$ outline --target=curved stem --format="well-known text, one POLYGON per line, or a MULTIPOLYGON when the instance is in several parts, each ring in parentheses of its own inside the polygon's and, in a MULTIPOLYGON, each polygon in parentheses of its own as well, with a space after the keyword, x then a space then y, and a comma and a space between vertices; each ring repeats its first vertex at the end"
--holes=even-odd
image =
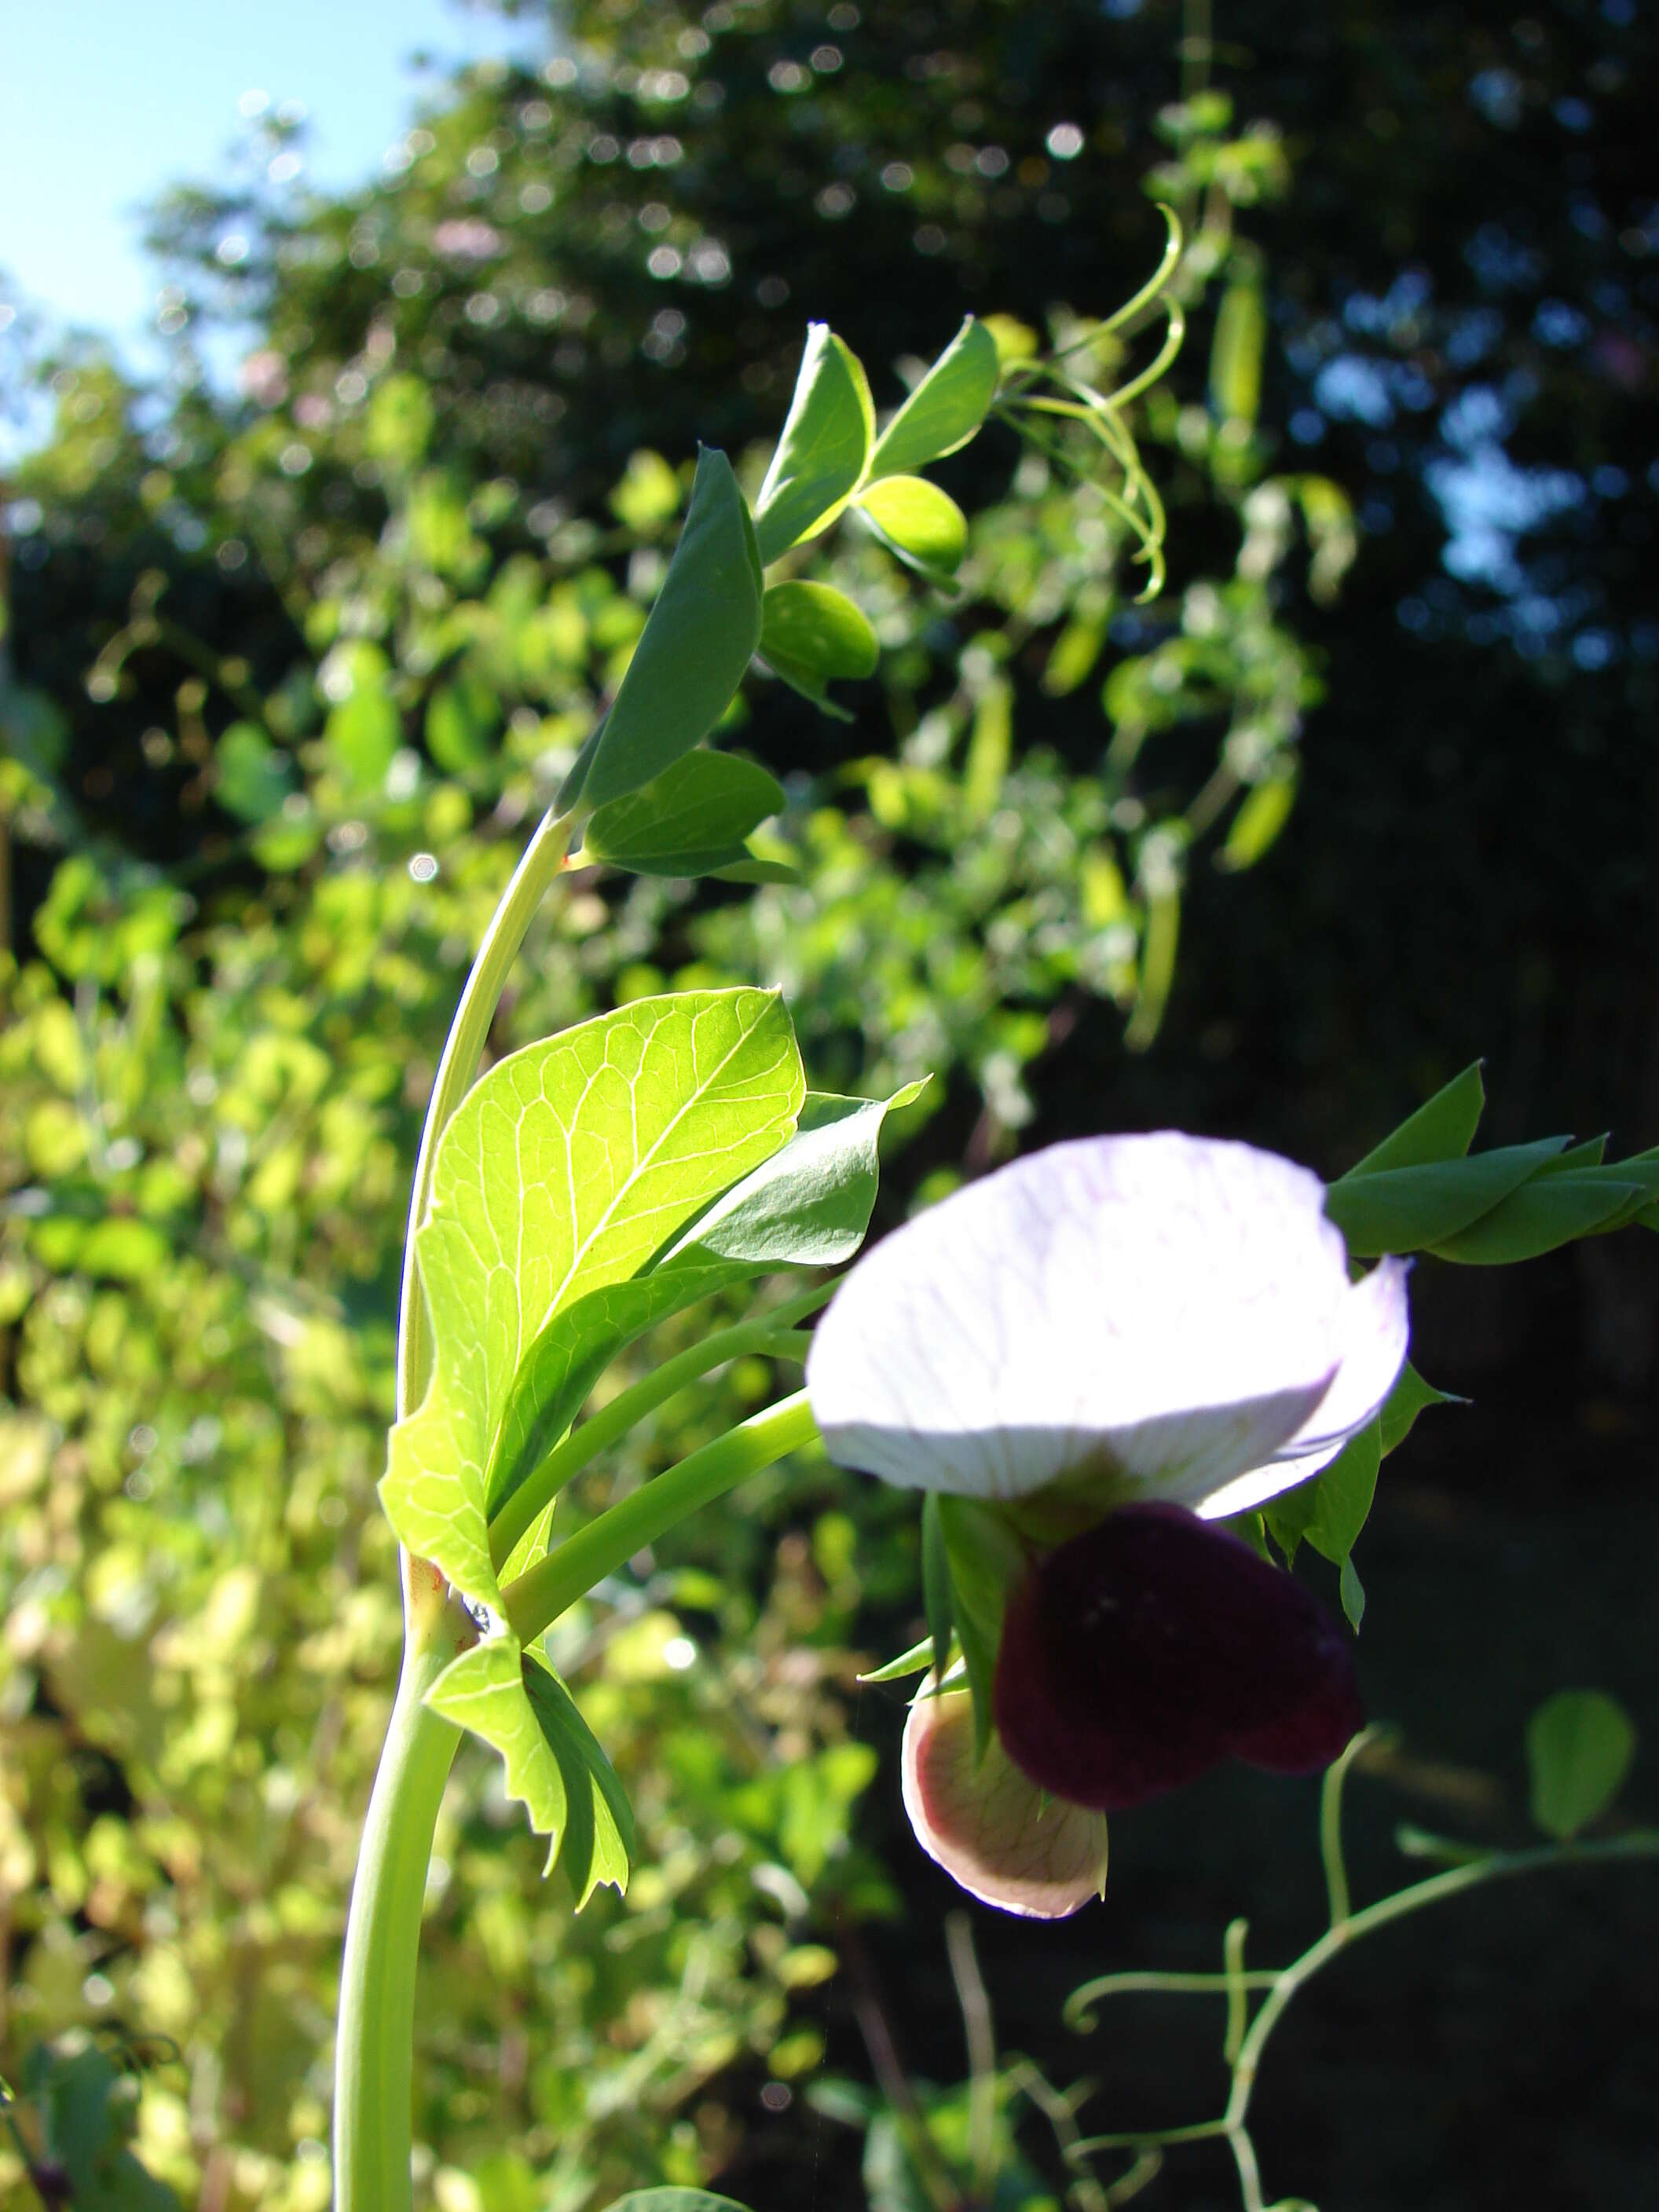
POLYGON ((1644 1831, 1597 1843, 1554 1844, 1494 1856, 1451 1869, 1396 1893, 1340 1921, 1279 1976, 1246 2035, 1235 2065, 1232 2090, 1222 2125, 1230 2133, 1243 2130, 1265 2045, 1297 1990, 1350 1944, 1405 1916, 1486 1882, 1562 1865, 1608 1859, 1659 1856, 1659 1833, 1644 1831))
POLYGON ((443 1790, 462 1731, 424 1705, 425 1691, 475 1633, 471 1620, 453 1600, 444 1602, 434 1631, 423 1637, 411 1620, 398 1691, 367 1816, 349 1907, 337 2030, 334 2136, 335 2212, 407 2212, 411 2203, 412 2045, 418 1942, 434 1832, 443 1790))
POLYGON ((500 1507, 489 1531, 492 1563, 499 1571, 538 1515, 576 1474, 686 1385, 732 1359, 768 1350, 775 1338, 825 1304, 837 1285, 833 1279, 695 1344, 641 1378, 566 1437, 500 1507))
POLYGON ((471 1084, 510 969, 534 913, 564 861, 572 827, 572 816, 548 811, 534 833, 495 913, 467 980, 436 1072, 416 1168, 406 1236, 399 1320, 396 1413, 400 1419, 416 1408, 429 1379, 430 1353, 414 1241, 428 1207, 438 1140, 471 1084))
POLYGON ((529 1644, 586 1592, 683 1519, 744 1480, 816 1437, 817 1432, 805 1390, 780 1401, 691 1455, 612 1506, 509 1585, 502 1595, 505 1618, 522 1644, 529 1644))

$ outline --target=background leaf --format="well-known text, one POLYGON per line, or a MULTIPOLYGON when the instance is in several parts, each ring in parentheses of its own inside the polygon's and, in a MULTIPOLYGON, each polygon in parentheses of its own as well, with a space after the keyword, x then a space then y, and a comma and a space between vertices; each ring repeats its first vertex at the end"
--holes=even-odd
POLYGON ((1562 1690, 1553 1696, 1532 1713, 1526 1731, 1532 1817, 1541 1831, 1559 1840, 1570 1839, 1598 1818, 1613 1802, 1624 1783, 1635 1754, 1636 1729, 1616 1698, 1599 1690, 1562 1690))

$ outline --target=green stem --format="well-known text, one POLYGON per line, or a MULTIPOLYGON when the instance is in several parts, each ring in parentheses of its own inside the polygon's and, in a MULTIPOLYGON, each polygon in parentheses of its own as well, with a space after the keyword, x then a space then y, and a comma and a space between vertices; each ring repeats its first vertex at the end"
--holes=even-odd
POLYGON ((411 2203, 412 2047, 417 1951, 432 1843, 444 1787, 462 1731, 422 1703, 427 1688, 474 1634, 471 1620, 452 1600, 441 1610, 442 1630, 422 1640, 412 1622, 399 1683, 368 1808, 349 1907, 337 2030, 334 2138, 335 2212, 408 2212, 411 2203))
POLYGON ((691 1455, 612 1506, 514 1582, 503 1594, 503 1613, 522 1644, 530 1644, 588 1590, 685 1517, 746 1479, 816 1437, 817 1432, 805 1390, 780 1401, 691 1455))
POLYGON ((501 1506, 489 1529, 492 1564, 499 1571, 544 1507, 575 1474, 682 1389, 724 1364, 750 1354, 775 1351, 775 1340, 827 1302, 837 1285, 833 1280, 714 1334, 665 1362, 628 1388, 563 1439, 501 1506))
POLYGON ((1221 2126, 1231 2134, 1243 2128, 1263 2051, 1278 2021, 1300 1988, 1350 1944, 1405 1916, 1486 1882, 1563 1865, 1611 1859, 1659 1856, 1659 1832, 1637 1832, 1597 1843, 1555 1844, 1498 1855, 1449 1869, 1396 1893, 1340 1920, 1279 1975, 1247 2033, 1234 2068, 1232 2091, 1221 2126))
POLYGON ((572 825, 571 817, 548 811, 535 831, 493 916, 464 989, 436 1073, 417 1159, 406 1235, 398 1335, 397 1410, 399 1419, 414 1410, 426 1389, 430 1361, 426 1310, 420 1290, 414 1237, 427 1212, 438 1140, 472 1082, 508 975, 536 908, 565 860, 572 825))

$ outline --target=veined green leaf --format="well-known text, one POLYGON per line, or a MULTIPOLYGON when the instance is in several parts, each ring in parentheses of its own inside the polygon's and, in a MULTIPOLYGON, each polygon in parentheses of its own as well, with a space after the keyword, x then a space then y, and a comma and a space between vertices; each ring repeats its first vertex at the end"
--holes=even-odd
POLYGON ((579 1911, 601 1883, 625 1892, 633 1849, 633 1819, 624 1790, 563 1683, 545 1665, 526 1655, 510 1632, 477 1644, 450 1664, 427 1693, 426 1704, 497 1750, 504 1760, 508 1794, 526 1805, 534 1832, 550 1838, 544 1875, 562 1865, 579 1911))
POLYGON ((1345 1175, 1342 1182, 1382 1171, 1432 1164, 1467 1155, 1484 1107, 1485 1093, 1480 1062, 1476 1061, 1445 1085, 1345 1175))
POLYGON ((826 710, 843 717, 846 710, 831 707, 825 696, 826 684, 836 678, 861 679, 873 674, 879 659, 879 644, 872 624, 853 601, 834 587, 812 582, 790 581, 767 589, 763 603, 760 655, 781 678, 826 710))
POLYGON ((1562 1690, 1534 1711, 1526 1731, 1532 1815, 1539 1828, 1559 1841, 1571 1838, 1595 1820, 1616 1798, 1635 1754, 1636 1731, 1623 1707, 1607 1693, 1595 1690, 1562 1690))
POLYGON ((650 781, 708 734, 730 705, 760 638, 762 576, 753 529, 728 461, 718 450, 700 451, 688 516, 662 586, 579 784, 574 769, 558 797, 562 807, 581 800, 594 807, 618 799, 650 781))
POLYGON ((913 472, 968 444, 981 427, 997 390, 1000 366, 994 338, 986 326, 970 316, 889 422, 876 443, 869 465, 872 477, 913 472))
POLYGON ((485 1475, 522 1359, 554 1315, 587 1292, 634 1276, 687 1222, 793 1134, 805 1086, 789 1018, 776 994, 737 989, 641 1000, 508 1057, 474 1086, 446 1131, 436 1158, 431 1207, 415 1243, 434 1343, 434 1379, 420 1409, 394 1428, 381 1499, 400 1540, 418 1556, 432 1559, 469 1600, 494 1607, 501 1598, 489 1551, 485 1475))
POLYGON ((738 756, 696 749, 681 757, 647 785, 599 808, 586 824, 580 857, 641 874, 691 877, 707 874, 748 858, 744 840, 760 823, 783 808, 786 795, 777 780, 757 763, 738 756))
POLYGON ((913 1082, 884 1102, 808 1093, 801 1109, 797 1133, 701 1216, 665 1257, 659 1273, 726 1260, 750 1267, 826 1267, 842 1264, 857 1251, 866 1235, 878 1184, 878 1134, 886 1113, 913 1103, 926 1085, 913 1082))
POLYGON ((1408 1253, 1438 1247, 1486 1214, 1527 1182, 1551 1157, 1565 1149, 1569 1140, 1563 1136, 1473 1156, 1349 1175, 1328 1188, 1325 1211, 1343 1233, 1350 1255, 1358 1257, 1408 1253))
POLYGON ((923 477, 894 475, 870 485, 860 495, 859 507, 891 551, 930 577, 948 585, 966 549, 967 524, 961 508, 946 493, 923 477))
POLYGON ((811 324, 788 416, 757 501, 754 526, 762 564, 768 567, 793 545, 826 528, 862 478, 874 435, 874 410, 862 365, 826 324, 811 324))

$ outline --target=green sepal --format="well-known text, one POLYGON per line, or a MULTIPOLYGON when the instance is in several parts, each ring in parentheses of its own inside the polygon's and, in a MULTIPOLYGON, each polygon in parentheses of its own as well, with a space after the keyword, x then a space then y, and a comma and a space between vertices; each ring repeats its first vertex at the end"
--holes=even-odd
POLYGON ((643 875, 693 878, 708 875, 750 858, 744 841, 761 823, 781 810, 786 800, 782 787, 764 768, 744 757, 695 748, 674 762, 651 782, 599 808, 586 824, 580 858, 643 875))
POLYGON ((1380 1414, 1382 1454, 1384 1457, 1397 1449, 1406 1439, 1420 1413, 1437 1404, 1466 1404, 1468 1401, 1433 1389, 1408 1362, 1403 1368, 1380 1414))
POLYGON ((992 1506, 972 1498, 939 1493, 937 1503, 951 1577, 957 1635, 973 1698, 976 1753, 982 1758, 993 1728, 993 1686, 1008 1590, 1026 1568, 1025 1551, 1003 1516, 992 1506))
POLYGON ((760 636, 762 571, 753 527, 728 461, 716 448, 701 448, 687 518, 664 580, 608 714, 558 794, 562 809, 581 802, 596 809, 649 783, 715 728, 738 688, 760 636))
POLYGON ((868 464, 872 478, 913 472, 968 444, 981 426, 996 392, 1000 367, 994 340, 988 328, 970 316, 891 418, 877 441, 868 464))
POLYGON ((934 1667, 935 1644, 932 1633, 881 1667, 857 1676, 859 1683, 879 1683, 906 1679, 915 1674, 929 1671, 934 1667))
POLYGON ((921 1558, 924 1605, 932 1651, 931 1671, 935 1680, 942 1684, 946 1674, 951 1646, 955 1611, 949 1560, 938 1493, 930 1492, 924 1498, 921 1522, 921 1558))
POLYGON ((550 1839, 544 1875, 562 1866, 579 1911, 604 1883, 625 1893, 634 1847, 633 1818, 625 1790, 564 1684, 545 1665, 525 1652, 509 1631, 474 1646, 451 1662, 427 1692, 426 1705, 496 1749, 504 1761, 507 1794, 526 1806, 533 1832, 550 1839))
POLYGON ((1347 1559, 1369 1515, 1375 1492, 1382 1455, 1381 1419, 1373 1420, 1350 1439, 1339 1455, 1320 1474, 1271 1499, 1263 1509, 1267 1528, 1289 1561, 1303 1540, 1339 1568, 1347 1559))
POLYGON ((874 435, 874 411, 865 373, 856 357, 825 324, 811 323, 788 415, 757 501, 753 519, 760 562, 769 567, 792 546, 818 533, 835 519, 863 477, 874 435))

